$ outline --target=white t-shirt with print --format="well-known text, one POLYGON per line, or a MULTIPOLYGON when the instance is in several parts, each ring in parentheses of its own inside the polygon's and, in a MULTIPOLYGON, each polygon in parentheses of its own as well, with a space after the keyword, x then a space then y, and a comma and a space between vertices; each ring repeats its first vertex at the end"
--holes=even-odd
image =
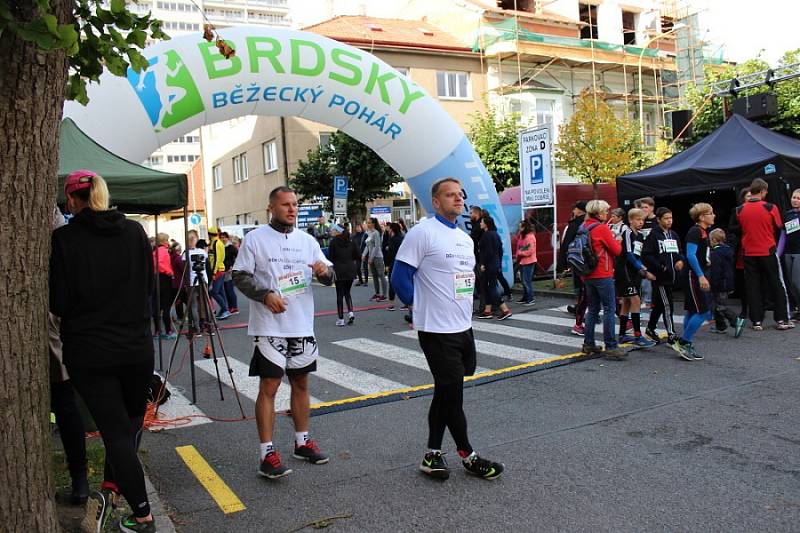
POLYGON ((313 336, 314 304, 311 284, 312 280, 312 269, 308 266, 320 260, 330 266, 331 264, 324 256, 316 239, 306 232, 295 230, 287 234, 281 233, 267 225, 251 231, 245 236, 232 270, 252 273, 257 287, 278 291, 288 303, 286 312, 273 314, 264 303, 250 300, 248 336, 303 337, 313 336))
POLYGON ((474 274, 475 258, 472 238, 457 227, 453 229, 434 217, 421 221, 408 232, 395 258, 417 269, 414 279, 413 315, 415 328, 420 331, 435 333, 459 333, 472 328, 473 291, 475 283, 474 274))

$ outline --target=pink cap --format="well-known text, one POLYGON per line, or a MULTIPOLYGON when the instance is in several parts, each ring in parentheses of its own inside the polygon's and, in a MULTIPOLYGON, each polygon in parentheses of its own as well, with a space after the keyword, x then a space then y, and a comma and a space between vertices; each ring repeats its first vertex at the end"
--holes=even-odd
POLYGON ((78 190, 90 188, 92 184, 92 178, 98 176, 95 172, 85 169, 82 169, 71 172, 67 177, 65 181, 65 194, 71 194, 78 190))

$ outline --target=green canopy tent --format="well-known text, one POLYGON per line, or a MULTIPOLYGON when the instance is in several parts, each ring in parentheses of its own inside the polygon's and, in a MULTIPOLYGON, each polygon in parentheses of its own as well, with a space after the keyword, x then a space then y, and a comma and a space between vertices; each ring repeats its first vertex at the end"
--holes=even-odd
POLYGON ((81 130, 70 118, 65 118, 61 125, 59 151, 60 157, 58 177, 58 203, 62 206, 65 202, 63 186, 67 175, 74 170, 87 169, 96 172, 106 180, 109 190, 111 203, 122 212, 155 215, 187 206, 187 178, 185 174, 174 174, 157 171, 126 160, 112 153, 98 144, 81 130))
MULTIPOLYGON (((62 121, 60 132, 57 204, 65 205, 64 184, 67 175, 75 170, 84 169, 92 170, 104 178, 109 189, 110 203, 122 212, 133 214, 146 214, 155 216, 155 230, 158 234, 158 214, 183 207, 185 232, 188 232, 187 207, 188 187, 186 175, 161 172, 133 163, 114 154, 98 144, 81 130, 69 117, 62 121)), ((159 369, 163 369, 163 351, 161 338, 159 334, 158 348, 159 369)), ((157 271, 155 273, 156 301, 160 301, 160 286, 157 271)), ((155 320, 160 334, 161 319, 155 320)))

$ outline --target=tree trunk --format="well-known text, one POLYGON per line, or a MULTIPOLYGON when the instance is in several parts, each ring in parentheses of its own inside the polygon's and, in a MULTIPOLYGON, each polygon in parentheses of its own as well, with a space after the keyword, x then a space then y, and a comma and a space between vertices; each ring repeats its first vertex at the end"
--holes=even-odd
POLYGON ((593 199, 597 200, 600 196, 599 191, 599 183, 595 181, 592 182, 593 195, 593 199))
MULTIPOLYGON (((0 309, 0 460, 0 522, 4 531, 50 532, 59 530, 55 509, 51 468, 52 451, 49 424, 49 392, 47 336, 48 268, 52 212, 54 206, 58 160, 58 134, 64 99, 68 66, 64 52, 40 53, 34 44, 24 41, 6 29, 0 49, 0 153, 0 246, 3 252, 0 274, 3 280, 2 305, 0 309)), ((50 0, 51 8, 59 21, 64 23, 71 19, 71 0, 50 0)), ((35 0, 16 1, 16 15, 23 20, 30 20, 35 8, 35 0)))

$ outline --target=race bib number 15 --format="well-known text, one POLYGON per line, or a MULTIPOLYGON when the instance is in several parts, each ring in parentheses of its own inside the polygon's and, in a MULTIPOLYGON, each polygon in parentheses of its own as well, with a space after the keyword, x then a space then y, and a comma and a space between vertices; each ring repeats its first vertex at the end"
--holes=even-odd
POLYGON ((295 272, 291 272, 278 278, 279 284, 279 288, 281 295, 286 297, 298 295, 305 293, 308 289, 308 285, 304 274, 301 270, 295 272))
POLYGON ((474 272, 460 272, 454 274, 454 295, 456 300, 472 299, 474 290, 475 276, 474 272))

